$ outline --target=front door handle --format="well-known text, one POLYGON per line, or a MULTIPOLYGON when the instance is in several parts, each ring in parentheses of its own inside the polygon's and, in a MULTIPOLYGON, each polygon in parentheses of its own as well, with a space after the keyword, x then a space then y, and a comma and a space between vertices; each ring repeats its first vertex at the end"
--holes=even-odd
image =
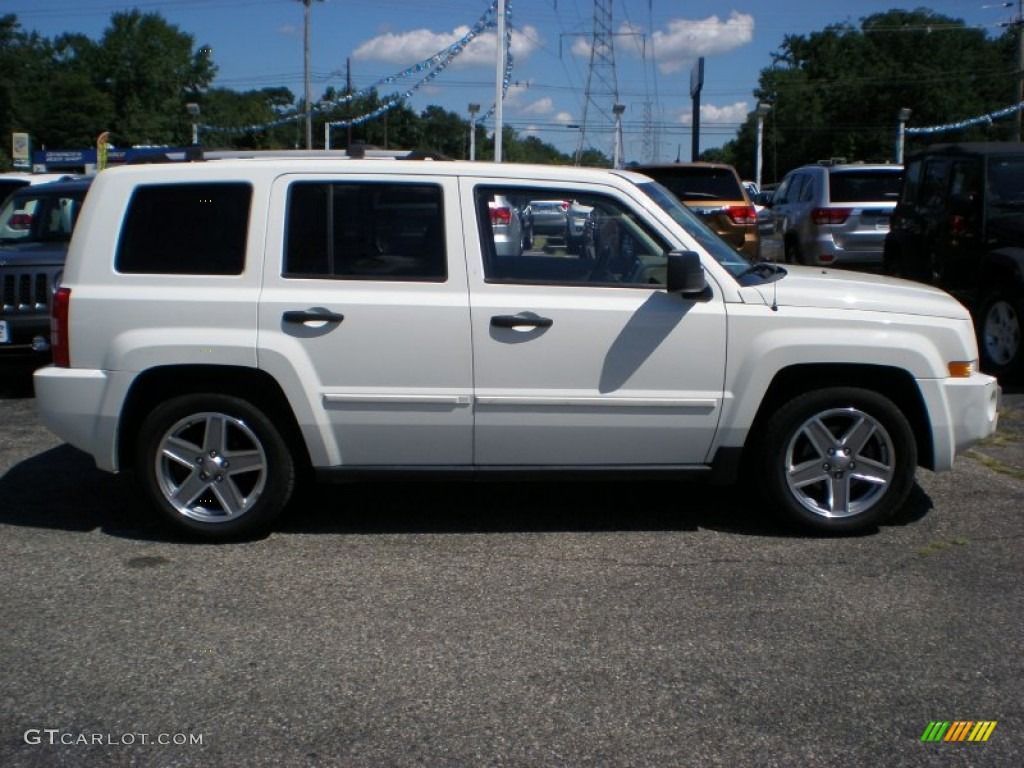
POLYGON ((290 310, 283 313, 283 321, 289 323, 301 324, 309 322, 320 322, 339 323, 344 320, 344 315, 320 308, 305 310, 290 310))
POLYGON ((499 315, 497 316, 492 316, 490 323, 492 327, 507 328, 524 327, 522 326, 542 328, 549 327, 553 324, 552 319, 538 316, 508 315, 499 315))

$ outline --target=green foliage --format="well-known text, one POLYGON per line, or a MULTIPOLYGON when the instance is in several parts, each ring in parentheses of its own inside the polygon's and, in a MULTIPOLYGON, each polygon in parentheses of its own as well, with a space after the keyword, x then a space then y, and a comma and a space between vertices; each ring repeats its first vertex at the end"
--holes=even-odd
MULTIPOLYGON (((772 105, 764 129, 764 182, 776 181, 793 166, 833 157, 882 162, 894 160, 897 112, 904 107, 912 109, 911 125, 933 126, 954 122, 1002 108, 1016 101, 1015 44, 1005 36, 995 40, 958 20, 921 8, 913 11, 894 10, 862 18, 859 28, 848 24, 832 25, 806 36, 788 35, 773 58, 773 64, 761 72, 755 100, 772 105)), ((734 140, 723 147, 723 156, 729 158, 745 178, 753 178, 756 147, 756 114, 752 112, 734 140)), ((907 149, 940 141, 1008 138, 1012 120, 998 125, 908 139, 907 149)))

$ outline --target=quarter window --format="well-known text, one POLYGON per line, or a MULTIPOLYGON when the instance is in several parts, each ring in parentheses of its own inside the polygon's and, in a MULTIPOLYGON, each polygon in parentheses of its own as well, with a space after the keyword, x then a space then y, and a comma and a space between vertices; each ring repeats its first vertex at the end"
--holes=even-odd
POLYGON ((363 280, 444 281, 447 276, 442 191, 438 185, 346 182, 296 182, 289 190, 283 275, 292 278, 312 277, 363 280))
POLYGON ((115 260, 116 269, 123 273, 221 275, 238 275, 243 271, 252 190, 247 183, 191 183, 141 186, 134 191, 129 203, 115 260))

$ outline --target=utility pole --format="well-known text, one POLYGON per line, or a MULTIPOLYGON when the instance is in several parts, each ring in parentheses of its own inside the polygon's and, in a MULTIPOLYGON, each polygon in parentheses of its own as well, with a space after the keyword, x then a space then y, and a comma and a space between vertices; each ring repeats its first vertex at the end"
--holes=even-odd
MULTIPOLYGON (((1001 22, 999 26, 1015 31, 1017 36, 1018 52, 1016 74, 1017 89, 1016 104, 1020 105, 1024 100, 1024 0, 1017 0, 1017 14, 1011 21, 1001 22)), ((1015 113, 1015 141, 1021 142, 1022 132, 1022 115, 1019 105, 1015 113)), ((1015 3, 1008 1, 998 6, 982 6, 988 8, 1000 7, 1007 8, 1012 8, 1015 3)))
MULTIPOLYGON (((1024 101, 1024 0, 1018 0, 1018 6, 1017 15, 1014 21, 1018 39, 1018 60, 1017 83, 1017 105, 1024 101)), ((1015 114, 1015 140, 1020 143, 1022 136, 1022 110, 1018 107, 1015 114)))
POLYGON ((503 161, 503 88, 506 64, 506 0, 498 0, 497 15, 496 91, 495 102, 495 131, 494 162, 499 163, 503 161))
POLYGON ((312 117, 310 71, 310 10, 313 0, 296 0, 304 5, 304 105, 306 116, 306 149, 312 149, 312 117))

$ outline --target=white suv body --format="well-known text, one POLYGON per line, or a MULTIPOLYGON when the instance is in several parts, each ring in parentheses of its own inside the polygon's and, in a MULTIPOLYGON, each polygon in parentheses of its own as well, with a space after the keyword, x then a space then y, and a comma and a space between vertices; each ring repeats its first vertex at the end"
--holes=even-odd
POLYGON ((54 313, 55 364, 35 374, 39 413, 55 434, 92 455, 102 470, 135 469, 156 508, 179 527, 206 538, 227 538, 264 530, 287 503, 298 468, 307 463, 323 477, 346 478, 373 473, 530 474, 698 474, 728 480, 748 471, 788 517, 827 532, 875 526, 906 499, 917 463, 936 470, 951 469, 956 454, 995 430, 999 393, 995 380, 974 370, 977 352, 969 315, 942 291, 912 283, 795 267, 751 266, 650 179, 628 172, 472 163, 280 158, 129 167, 104 171, 94 183, 74 235, 54 313), (517 199, 566 199, 593 210, 593 233, 576 254, 532 250, 510 255, 495 247, 488 206, 500 195, 517 199))

